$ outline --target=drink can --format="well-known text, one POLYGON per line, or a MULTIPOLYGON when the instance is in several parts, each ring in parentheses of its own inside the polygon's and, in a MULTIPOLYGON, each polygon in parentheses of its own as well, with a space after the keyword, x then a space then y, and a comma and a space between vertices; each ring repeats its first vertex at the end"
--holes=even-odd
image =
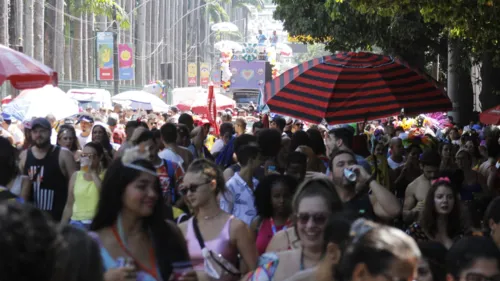
POLYGON ((351 170, 346 168, 345 170, 344 168, 344 175, 348 181, 353 182, 355 182, 357 178, 357 176, 355 172, 351 170))

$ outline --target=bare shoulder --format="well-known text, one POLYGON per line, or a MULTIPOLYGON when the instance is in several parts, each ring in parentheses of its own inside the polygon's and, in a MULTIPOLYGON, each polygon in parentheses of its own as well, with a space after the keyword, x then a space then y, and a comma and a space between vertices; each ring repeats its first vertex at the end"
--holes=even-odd
POLYGON ((299 240, 297 239, 295 232, 295 228, 293 227, 288 228, 288 229, 277 232, 272 238, 266 250, 266 252, 279 252, 288 250, 290 247, 295 248, 294 246, 294 242, 299 240))
POLYGON ((73 154, 69 149, 65 148, 61 148, 60 151, 60 157, 62 157, 66 159, 74 159, 74 155, 73 154))
POLYGON ((186 235, 188 226, 188 224, 190 221, 191 220, 186 220, 188 221, 185 221, 178 225, 178 227, 183 234, 186 235))
POLYGON ((230 224, 230 228, 231 232, 239 233, 242 231, 247 231, 249 230, 249 226, 245 223, 239 219, 235 217, 233 217, 231 222, 230 224))
POLYGON ((410 183, 407 188, 406 191, 407 194, 414 193, 414 189, 418 187, 421 180, 421 179, 422 178, 418 177, 410 183))

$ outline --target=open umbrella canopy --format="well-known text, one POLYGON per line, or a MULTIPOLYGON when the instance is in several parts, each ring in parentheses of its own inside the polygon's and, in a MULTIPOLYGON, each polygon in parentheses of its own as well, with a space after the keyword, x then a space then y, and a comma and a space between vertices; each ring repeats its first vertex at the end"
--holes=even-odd
POLYGON ((45 117, 50 114, 52 114, 59 120, 78 113, 78 102, 67 96, 65 92, 58 88, 48 85, 41 88, 25 90, 20 93, 20 95, 13 99, 9 104, 5 105, 4 112, 12 116, 18 120, 23 121, 30 120, 34 117, 45 117))
POLYGON ((141 109, 146 110, 152 110, 156 112, 168 112, 169 106, 165 102, 155 95, 144 91, 126 91, 112 97, 112 101, 118 103, 123 104, 137 110, 141 109))
POLYGON ((57 73, 45 65, 22 53, 9 48, 3 45, 0 45, 0 86, 6 81, 9 80, 14 88, 21 90, 26 89, 33 89, 42 87, 49 84, 57 85, 57 73))
POLYGON ((239 52, 243 51, 243 49, 244 47, 240 44, 236 42, 228 40, 224 40, 217 42, 214 46, 217 50, 222 51, 235 50, 233 51, 239 52))
MULTIPOLYGON (((199 114, 207 114, 208 98, 208 91, 202 91, 191 95, 184 97, 186 98, 180 97, 176 98, 177 103, 175 104, 178 109, 182 111, 186 111, 190 110, 194 113, 199 114)), ((214 93, 215 97, 217 110, 223 110, 229 108, 233 109, 236 105, 234 100, 228 97, 218 93, 214 93)))
POLYGON ((345 52, 312 60, 304 63, 289 70, 266 84, 265 91, 268 105, 271 111, 315 123, 319 123, 324 119, 330 124, 343 124, 377 119, 400 114, 402 108, 407 115, 448 111, 452 109, 452 104, 444 91, 438 87, 435 81, 423 74, 408 67, 406 63, 392 57, 368 53, 345 52))
POLYGON ((491 125, 500 125, 500 106, 495 106, 497 107, 491 108, 483 112, 479 115, 481 123, 491 125))
POLYGON ((221 22, 212 25, 211 28, 212 31, 227 32, 235 32, 239 30, 237 26, 234 24, 230 22, 221 22))

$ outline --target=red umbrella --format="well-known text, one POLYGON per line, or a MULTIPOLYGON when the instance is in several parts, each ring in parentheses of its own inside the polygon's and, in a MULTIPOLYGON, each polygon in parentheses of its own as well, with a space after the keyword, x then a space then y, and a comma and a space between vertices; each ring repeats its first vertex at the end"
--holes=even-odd
POLYGON ((2 99, 1 102, 2 105, 10 103, 12 101, 12 97, 13 96, 9 95, 8 96, 2 99))
POLYGON ((483 112, 479 115, 481 123, 491 125, 500 125, 500 105, 493 108, 491 108, 483 112))
POLYGON ((9 48, 3 45, 0 45, 0 86, 7 80, 10 80, 13 87, 20 90, 25 89, 30 89, 39 88, 49 84, 57 85, 57 73, 50 68, 43 64, 24 54, 9 48))
POLYGON ((346 52, 309 61, 291 69, 266 84, 266 90, 267 104, 271 112, 279 113, 313 123, 319 123, 324 119, 330 124, 343 124, 363 121, 367 119, 372 120, 400 114, 402 107, 407 115, 424 113, 448 111, 452 109, 451 102, 442 89, 437 86, 434 80, 410 68, 403 62, 392 57, 368 53, 362 53, 346 52))
MULTIPOLYGON (((200 92, 191 96, 187 96, 186 99, 181 99, 175 105, 178 109, 182 111, 186 111, 190 110, 194 113, 199 114, 208 114, 208 100, 209 96, 208 92, 200 92)), ((214 93, 214 98, 216 101, 216 110, 220 110, 231 109, 235 108, 236 104, 234 100, 228 97, 218 93, 214 93)))

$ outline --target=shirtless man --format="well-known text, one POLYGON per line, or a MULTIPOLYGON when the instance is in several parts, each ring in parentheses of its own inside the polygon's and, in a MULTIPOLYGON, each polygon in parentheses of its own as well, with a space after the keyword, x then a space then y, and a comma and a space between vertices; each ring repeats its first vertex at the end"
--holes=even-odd
POLYGON ((423 174, 410 183, 406 189, 403 210, 403 219, 405 223, 411 223, 417 219, 420 212, 423 209, 425 200, 428 192, 431 186, 431 180, 435 179, 439 173, 440 157, 436 151, 428 150, 423 153, 420 162, 420 166, 423 172, 423 174))

